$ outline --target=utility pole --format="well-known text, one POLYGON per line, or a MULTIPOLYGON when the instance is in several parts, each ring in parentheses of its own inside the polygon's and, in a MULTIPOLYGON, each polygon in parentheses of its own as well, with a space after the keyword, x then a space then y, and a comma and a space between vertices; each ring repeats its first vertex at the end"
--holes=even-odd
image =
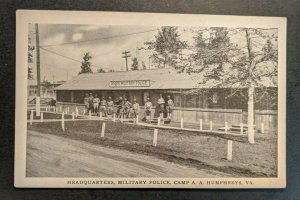
POLYGON ((35 24, 36 40, 36 56, 37 72, 37 88, 36 105, 36 116, 40 116, 40 54, 39 37, 39 33, 38 24, 35 24))
POLYGON ((131 52, 129 51, 125 51, 121 53, 124 54, 123 58, 125 58, 126 62, 126 71, 128 71, 128 63, 127 58, 130 57, 131 57, 131 55, 127 55, 131 52))

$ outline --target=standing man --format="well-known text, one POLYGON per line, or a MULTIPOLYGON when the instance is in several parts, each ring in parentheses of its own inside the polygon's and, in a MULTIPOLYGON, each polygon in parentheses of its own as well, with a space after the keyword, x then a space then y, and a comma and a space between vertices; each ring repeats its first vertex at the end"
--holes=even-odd
POLYGON ((95 98, 93 99, 93 103, 94 113, 98 113, 99 109, 99 107, 100 99, 99 99, 97 94, 95 94, 95 98))
POLYGON ((162 98, 162 94, 160 94, 160 99, 159 97, 157 104, 158 102, 158 106, 160 117, 163 118, 164 108, 165 101, 163 97, 162 98))
POLYGON ((111 97, 109 95, 107 103, 107 115, 110 115, 110 117, 113 113, 114 102, 113 102, 111 97))
POLYGON ((139 117, 138 116, 139 112, 139 105, 136 99, 135 98, 132 106, 133 116, 135 118, 139 117))
POLYGON ((117 109, 117 117, 120 118, 121 118, 121 116, 123 112, 122 108, 123 104, 123 102, 124 102, 122 97, 120 97, 119 100, 116 101, 117 109))
POLYGON ((85 108, 85 112, 88 112, 89 110, 89 98, 88 94, 85 94, 84 101, 85 108))
POLYGON ((150 122, 151 116, 152 103, 150 102, 150 98, 148 97, 145 104, 145 108, 146 118, 146 122, 150 122))
POLYGON ((168 118, 171 119, 172 112, 174 105, 174 103, 170 96, 168 96, 167 105, 166 109, 168 114, 168 118))
POLYGON ((101 101, 100 102, 100 111, 102 114, 102 116, 106 116, 107 115, 106 112, 107 101, 106 101, 104 96, 103 96, 101 101))
POLYGON ((87 110, 92 112, 93 108, 93 101, 94 97, 93 97, 92 93, 90 93, 89 100, 89 110, 87 110))
POLYGON ((131 105, 130 101, 126 98, 124 100, 124 111, 126 118, 129 118, 130 111, 131 105))

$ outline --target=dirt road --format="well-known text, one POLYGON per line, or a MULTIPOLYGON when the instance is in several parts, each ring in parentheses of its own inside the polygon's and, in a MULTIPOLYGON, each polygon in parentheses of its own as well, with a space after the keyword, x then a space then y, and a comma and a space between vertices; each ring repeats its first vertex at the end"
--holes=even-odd
POLYGON ((28 131, 27 146, 27 154, 26 173, 28 177, 224 177, 229 175, 217 171, 207 170, 200 170, 169 162, 150 156, 141 155, 122 150, 118 150, 111 148, 104 147, 86 142, 74 140, 49 134, 44 134, 33 131, 28 131))

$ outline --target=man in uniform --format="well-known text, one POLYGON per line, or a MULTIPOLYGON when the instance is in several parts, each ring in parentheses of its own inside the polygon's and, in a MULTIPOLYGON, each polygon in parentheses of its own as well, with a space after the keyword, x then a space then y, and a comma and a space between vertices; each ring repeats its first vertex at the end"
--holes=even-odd
POLYGON ((99 107, 100 99, 99 99, 97 94, 95 94, 95 98, 93 99, 93 103, 94 113, 98 113, 99 109, 99 107))
POLYGON ((139 105, 136 99, 135 98, 132 106, 132 110, 133 116, 135 118, 137 118, 137 117, 139 113, 139 105))
POLYGON ((103 96, 100 102, 100 111, 102 114, 102 116, 106 116, 106 111, 107 101, 106 101, 104 96, 103 96))
POLYGON ((113 113, 114 102, 113 102, 111 97, 109 95, 107 103, 107 115, 110 115, 110 117, 113 113))
POLYGON ((150 98, 148 97, 146 101, 145 106, 146 120, 148 122, 150 122, 151 116, 152 103, 150 102, 150 98))
POLYGON ((160 117, 163 118, 164 108, 165 101, 163 97, 162 98, 162 94, 160 94, 160 99, 159 97, 157 104, 158 102, 158 106, 160 117))
POLYGON ((89 98, 88 94, 85 94, 84 101, 85 108, 85 112, 88 112, 89 110, 89 98))
POLYGON ((94 100, 92 93, 90 93, 90 95, 88 99, 90 100, 88 100, 89 104, 89 110, 87 110, 92 112, 93 108, 93 98, 94 100))
POLYGON ((166 109, 168 114, 168 118, 171 119, 172 112, 174 105, 174 103, 170 96, 168 96, 167 105, 166 109))
POLYGON ((124 113, 127 119, 128 118, 129 118, 130 111, 131 107, 131 105, 130 101, 126 98, 124 98, 124 113))
POLYGON ((122 96, 121 98, 120 96, 119 100, 118 100, 115 102, 117 106, 117 117, 120 118, 121 118, 121 116, 123 113, 122 107, 124 103, 122 96))

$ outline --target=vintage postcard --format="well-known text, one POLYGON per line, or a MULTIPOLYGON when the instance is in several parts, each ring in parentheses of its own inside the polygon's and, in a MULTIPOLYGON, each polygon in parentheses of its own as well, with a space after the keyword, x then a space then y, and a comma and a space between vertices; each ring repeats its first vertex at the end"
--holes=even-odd
POLYGON ((16 86, 15 187, 40 188, 285 188, 286 182, 286 19, 279 17, 221 16, 212 15, 144 13, 17 10, 16 15, 16 86))

